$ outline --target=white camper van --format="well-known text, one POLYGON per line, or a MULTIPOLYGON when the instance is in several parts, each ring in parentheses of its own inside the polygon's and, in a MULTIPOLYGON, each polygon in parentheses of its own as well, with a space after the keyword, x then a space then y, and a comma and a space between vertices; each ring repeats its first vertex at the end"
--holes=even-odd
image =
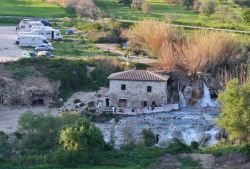
POLYGON ((23 21, 22 19, 19 25, 19 31, 22 32, 29 32, 31 29, 31 27, 36 26, 44 26, 42 22, 40 21, 25 19, 23 21))
POLYGON ((47 39, 60 40, 62 40, 63 37, 62 36, 60 30, 54 29, 34 29, 30 31, 32 32, 31 33, 45 36, 47 39))
POLYGON ((41 44, 45 44, 43 43, 51 45, 50 41, 49 43, 46 37, 45 36, 37 35, 29 35, 23 34, 25 35, 19 35, 19 36, 16 41, 16 44, 20 45, 18 46, 27 47, 35 47, 41 44))

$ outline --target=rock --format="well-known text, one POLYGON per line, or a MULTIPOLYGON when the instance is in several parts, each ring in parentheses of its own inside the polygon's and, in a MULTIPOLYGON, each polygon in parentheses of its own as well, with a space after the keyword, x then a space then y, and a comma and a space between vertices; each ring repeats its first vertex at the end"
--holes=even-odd
POLYGON ((193 89, 191 86, 186 86, 184 89, 183 94, 185 98, 186 99, 190 99, 192 97, 193 89))
POLYGON ((203 133, 199 142, 200 145, 202 146, 206 146, 207 141, 211 138, 211 135, 208 133, 204 133, 204 135, 203 133))
POLYGON ((0 77, 0 103, 7 105, 22 105, 31 106, 37 104, 41 104, 47 106, 53 105, 57 99, 59 92, 60 82, 54 82, 50 81, 46 78, 40 77, 29 77, 22 79, 24 80, 19 80, 13 79, 9 77, 0 77))

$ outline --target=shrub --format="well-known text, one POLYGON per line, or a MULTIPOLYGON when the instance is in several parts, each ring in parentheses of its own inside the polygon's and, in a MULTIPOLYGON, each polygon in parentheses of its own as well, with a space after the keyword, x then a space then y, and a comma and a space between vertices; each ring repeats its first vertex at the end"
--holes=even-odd
POLYGON ((7 135, 2 131, 0 131, 0 159, 6 157, 10 154, 11 149, 10 145, 8 141, 8 135, 7 135))
POLYGON ((183 5, 187 7, 185 8, 189 8, 193 6, 194 2, 194 0, 182 0, 183 5))
POLYGON ((144 4, 144 0, 132 0, 131 5, 132 10, 133 9, 140 10, 142 9, 142 5, 144 4))
POLYGON ((234 3, 239 5, 242 6, 246 6, 250 7, 250 1, 248 0, 233 0, 234 3))
POLYGON ((41 152, 48 151, 58 145, 58 134, 61 126, 60 123, 59 119, 58 119, 54 116, 48 114, 38 113, 40 114, 35 114, 31 112, 26 112, 19 118, 18 125, 18 129, 19 129, 22 136, 20 141, 21 143, 21 148, 24 152, 29 151, 33 151, 37 153, 41 152))
POLYGON ((90 151, 99 150, 104 147, 104 142, 102 133, 99 128, 98 129, 95 125, 85 118, 79 118, 75 123, 68 125, 67 125, 61 130, 60 135, 60 143, 64 149, 70 152, 82 152, 84 153, 90 151))
POLYGON ((242 13, 242 17, 244 22, 248 24, 250 24, 250 9, 244 9, 242 13))
POLYGON ((203 2, 200 7, 199 10, 200 12, 208 16, 209 16, 214 13, 215 13, 216 3, 214 0, 208 0, 210 1, 203 2))
POLYGON ((241 44, 230 34, 220 32, 212 31, 202 31, 195 33, 190 34, 186 34, 182 31, 176 29, 164 22, 150 20, 146 21, 143 21, 137 24, 128 31, 126 35, 129 40, 130 46, 135 46, 140 49, 146 51, 150 55, 156 56, 159 59, 156 65, 157 69, 162 69, 172 71, 176 70, 189 71, 192 73, 195 73, 199 71, 204 71, 206 72, 214 70, 216 66, 220 66, 226 64, 232 56, 234 56, 240 52, 241 48, 241 44))
POLYGON ((250 80, 248 79, 245 84, 244 84, 240 86, 238 80, 234 79, 228 83, 224 92, 219 95, 219 101, 221 102, 222 106, 222 112, 221 112, 217 122, 218 122, 219 126, 220 126, 226 130, 229 134, 229 139, 233 141, 235 140, 239 140, 245 142, 249 142, 250 140, 250 132, 249 128, 250 120, 250 113, 249 115, 250 103, 249 99, 250 97, 250 80))
POLYGON ((152 133, 151 129, 143 129, 142 131, 142 135, 145 146, 149 147, 155 144, 155 136, 153 132, 152 133))
POLYGON ((191 148, 196 150, 199 149, 199 143, 195 141, 192 141, 191 144, 191 148))
POLYGON ((81 100, 79 99, 75 99, 73 102, 76 104, 81 102, 81 100))

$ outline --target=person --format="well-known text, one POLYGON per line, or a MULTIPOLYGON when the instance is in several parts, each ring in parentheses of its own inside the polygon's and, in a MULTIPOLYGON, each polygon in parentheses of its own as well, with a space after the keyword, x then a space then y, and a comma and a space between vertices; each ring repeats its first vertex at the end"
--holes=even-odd
POLYGON ((112 106, 112 113, 115 113, 115 108, 116 107, 112 106))

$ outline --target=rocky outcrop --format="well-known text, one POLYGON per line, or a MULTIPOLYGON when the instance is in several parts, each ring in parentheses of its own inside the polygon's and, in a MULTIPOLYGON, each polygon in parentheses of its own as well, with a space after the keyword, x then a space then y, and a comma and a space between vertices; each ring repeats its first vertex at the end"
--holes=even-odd
POLYGON ((187 74, 189 73, 179 71, 177 72, 161 72, 161 74, 165 74, 169 75, 168 86, 168 90, 169 98, 168 102, 175 103, 179 102, 177 93, 178 93, 180 89, 185 99, 186 99, 188 103, 193 105, 197 103, 203 96, 204 83, 207 85, 210 91, 212 97, 217 97, 218 93, 223 90, 223 87, 217 79, 212 77, 211 74, 199 73, 195 76, 187 74))
POLYGON ((40 77, 29 77, 25 78, 21 81, 13 79, 9 77, 0 77, 0 104, 11 105, 23 105, 30 106, 32 105, 41 104, 46 106, 50 106, 54 104, 56 99, 57 99, 59 92, 60 82, 54 82, 50 81, 46 78, 40 77))

